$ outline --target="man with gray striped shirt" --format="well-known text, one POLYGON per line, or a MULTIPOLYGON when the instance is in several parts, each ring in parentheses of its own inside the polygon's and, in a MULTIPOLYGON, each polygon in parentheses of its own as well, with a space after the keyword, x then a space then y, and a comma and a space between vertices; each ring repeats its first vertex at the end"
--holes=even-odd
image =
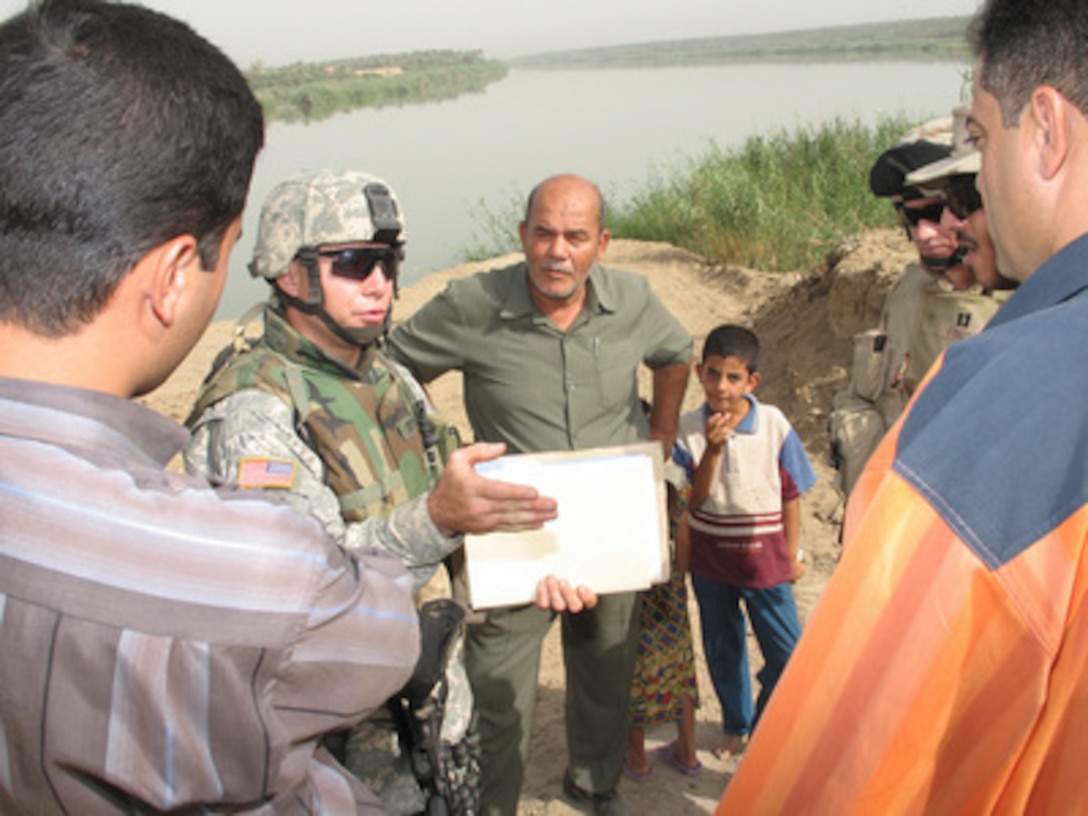
POLYGON ((250 492, 212 488, 207 481, 163 469, 189 438, 181 427, 128 400, 160 384, 196 342, 216 310, 263 131, 262 112, 241 74, 224 55, 182 23, 143 7, 90 0, 43 0, 0 25, 0 814, 144 813, 380 814, 378 801, 319 747, 321 735, 359 722, 404 684, 419 657, 419 634, 408 575, 393 556, 344 552, 312 518, 250 492))

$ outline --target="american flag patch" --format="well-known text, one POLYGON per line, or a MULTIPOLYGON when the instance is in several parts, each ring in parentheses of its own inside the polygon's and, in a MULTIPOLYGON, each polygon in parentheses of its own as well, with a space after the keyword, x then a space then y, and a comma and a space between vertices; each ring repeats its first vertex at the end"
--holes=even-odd
POLYGON ((288 489, 293 485, 297 464, 291 460, 262 458, 248 458, 240 460, 238 479, 239 486, 243 488, 275 488, 288 489))

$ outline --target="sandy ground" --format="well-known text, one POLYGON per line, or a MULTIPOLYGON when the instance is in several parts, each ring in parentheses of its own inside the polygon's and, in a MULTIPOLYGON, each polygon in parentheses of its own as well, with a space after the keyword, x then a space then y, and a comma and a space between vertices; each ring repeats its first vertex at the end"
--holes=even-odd
MULTIPOLYGON (((887 288, 910 257, 909 247, 899 233, 880 231, 857 237, 832 250, 825 267, 806 274, 769 274, 732 267, 719 267, 667 244, 613 240, 605 263, 644 274, 660 297, 694 335, 697 351, 709 330, 723 322, 740 322, 755 329, 763 346, 763 379, 756 396, 783 409, 801 436, 819 477, 817 485, 803 498, 802 545, 808 554, 807 572, 794 588, 803 623, 808 618, 838 560, 842 507, 828 462, 826 422, 832 396, 844 384, 849 366, 852 333, 874 325, 887 288)), ((621 790, 646 816, 712 813, 739 760, 718 761, 710 752, 720 733, 720 710, 702 660, 697 609, 692 601, 691 614, 694 629, 701 705, 697 712, 697 742, 704 771, 696 777, 685 776, 650 758, 655 773, 644 783, 622 779, 621 790)), ((567 759, 563 716, 564 676, 556 629, 546 639, 531 757, 518 816, 563 816, 582 812, 562 799, 561 782, 567 759)), ((234 327, 227 322, 212 325, 199 345, 166 384, 142 401, 165 413, 183 419, 216 351, 228 341, 234 327)), ((394 309, 397 317, 407 316, 452 278, 515 259, 511 256, 482 264, 471 264, 436 274, 403 291, 394 309)), ((460 402, 460 379, 449 374, 431 385, 431 394, 441 411, 460 425, 466 439, 470 437, 460 402)), ((674 738, 675 728, 667 726, 647 731, 647 751, 674 738)), ((702 401, 697 381, 692 379, 683 408, 695 408, 702 401)), ((753 668, 759 669, 760 657, 751 638, 753 668)), ((644 395, 649 396, 648 376, 641 384, 644 395)))

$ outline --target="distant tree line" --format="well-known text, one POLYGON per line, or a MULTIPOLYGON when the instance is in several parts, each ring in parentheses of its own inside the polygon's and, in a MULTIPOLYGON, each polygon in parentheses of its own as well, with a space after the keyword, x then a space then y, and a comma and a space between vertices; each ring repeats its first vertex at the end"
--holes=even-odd
POLYGON ((580 69, 712 65, 729 63, 906 60, 933 61, 969 61, 966 32, 970 18, 960 16, 822 28, 762 34, 696 38, 581 49, 525 56, 509 60, 515 68, 580 69))
POLYGON ((316 63, 299 63, 270 69, 258 62, 246 71, 247 78, 261 104, 269 121, 319 121, 341 111, 367 107, 399 106, 453 98, 462 94, 481 92, 489 84, 503 79, 509 71, 502 61, 484 59, 481 51, 431 50, 404 54, 380 55, 316 63))

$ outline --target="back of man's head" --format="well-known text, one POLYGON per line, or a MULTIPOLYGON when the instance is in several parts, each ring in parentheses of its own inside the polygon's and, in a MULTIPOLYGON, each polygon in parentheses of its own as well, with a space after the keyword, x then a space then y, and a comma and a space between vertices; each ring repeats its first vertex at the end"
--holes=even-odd
POLYGON ((1042 85, 1052 86, 1088 117, 1088 14, 1088 4, 1081 0, 989 0, 972 25, 971 36, 975 56, 981 59, 980 86, 998 100, 1005 126, 1014 125, 1035 88, 1042 85))
POLYGON ((214 269, 224 231, 242 211, 257 152, 263 143, 263 115, 242 74, 227 57, 181 22, 139 6, 90 0, 43 0, 0 25, 0 323, 13 323, 42 336, 58 337, 72 334, 97 316, 128 271, 151 249, 180 234, 197 238, 203 268, 214 269))

